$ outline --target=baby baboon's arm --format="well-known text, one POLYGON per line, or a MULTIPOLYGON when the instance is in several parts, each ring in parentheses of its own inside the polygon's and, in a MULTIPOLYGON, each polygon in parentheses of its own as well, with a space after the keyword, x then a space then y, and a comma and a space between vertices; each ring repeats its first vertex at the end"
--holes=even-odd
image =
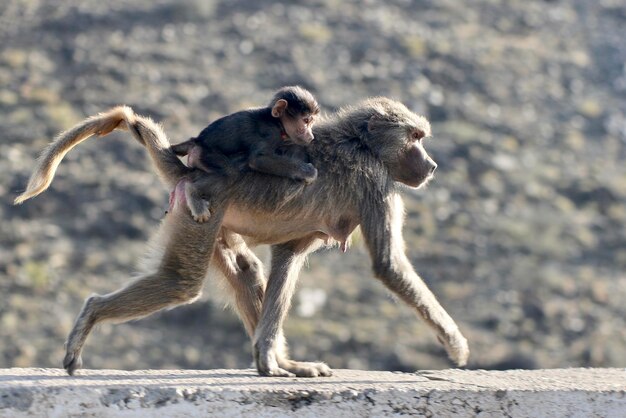
POLYGON ((303 181, 310 183, 316 180, 317 176, 317 170, 312 164, 308 163, 301 159, 297 159, 290 156, 277 154, 272 147, 262 143, 259 148, 253 151, 250 156, 248 164, 251 169, 263 173, 303 181))

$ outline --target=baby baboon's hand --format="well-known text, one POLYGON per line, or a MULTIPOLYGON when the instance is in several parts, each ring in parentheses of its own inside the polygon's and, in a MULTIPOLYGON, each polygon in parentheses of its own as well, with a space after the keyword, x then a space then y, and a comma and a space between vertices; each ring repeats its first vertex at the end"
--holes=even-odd
POLYGON ((318 174, 318 170, 311 164, 307 163, 303 165, 302 170, 302 176, 301 180, 305 182, 306 184, 310 184, 314 182, 317 178, 318 174))

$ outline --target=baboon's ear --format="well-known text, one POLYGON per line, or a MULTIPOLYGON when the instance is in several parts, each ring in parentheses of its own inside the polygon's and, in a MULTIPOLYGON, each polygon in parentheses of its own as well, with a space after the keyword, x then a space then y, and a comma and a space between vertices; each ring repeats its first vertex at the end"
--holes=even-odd
POLYGON ((382 114, 378 113, 374 113, 367 121, 367 131, 370 132, 378 127, 384 122, 384 118, 382 114))
POLYGON ((278 118, 282 116, 287 108, 288 104, 288 102, 287 101, 283 99, 279 99, 275 104, 272 109, 271 113, 273 117, 278 118))

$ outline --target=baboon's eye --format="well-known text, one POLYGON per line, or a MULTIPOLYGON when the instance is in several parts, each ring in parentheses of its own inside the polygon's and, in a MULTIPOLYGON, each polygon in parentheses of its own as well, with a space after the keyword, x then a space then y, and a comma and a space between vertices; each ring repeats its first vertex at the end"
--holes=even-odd
POLYGON ((412 140, 418 141, 422 139, 424 137, 424 133, 422 131, 416 130, 412 132, 411 135, 412 140))

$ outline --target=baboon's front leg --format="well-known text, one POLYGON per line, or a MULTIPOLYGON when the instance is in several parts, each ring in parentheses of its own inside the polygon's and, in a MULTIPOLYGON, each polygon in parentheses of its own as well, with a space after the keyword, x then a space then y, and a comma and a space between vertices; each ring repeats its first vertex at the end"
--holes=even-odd
POLYGON ((159 310, 185 303, 189 303, 199 296, 213 250, 215 240, 223 215, 223 208, 216 212, 207 223, 199 224, 192 219, 185 208, 175 204, 173 210, 165 218, 159 232, 161 238, 165 240, 163 253, 158 268, 153 272, 143 275, 127 286, 117 291, 103 296, 95 295, 87 299, 66 342, 66 353, 63 363, 64 367, 71 376, 82 365, 81 352, 84 344, 90 332, 95 325, 104 321, 122 322, 149 315, 159 310))
POLYGON ((367 209, 363 212, 361 228, 365 242, 372 258, 374 273, 389 289, 399 296, 402 300, 415 309, 424 320, 436 333, 439 340, 444 346, 450 358, 459 366, 464 366, 467 362, 469 351, 467 341, 454 321, 439 303, 434 295, 423 281, 416 273, 406 255, 402 236, 403 206, 401 199, 398 195, 391 195, 383 205, 368 205, 367 209))
POLYGON ((288 359, 282 327, 290 305, 298 275, 307 254, 315 248, 321 241, 312 237, 279 245, 272 246, 272 263, 270 275, 266 289, 261 318, 256 330, 253 350, 258 371, 261 375, 272 376, 300 376, 305 377, 328 376, 332 373, 330 368, 323 363, 299 362, 288 359))

